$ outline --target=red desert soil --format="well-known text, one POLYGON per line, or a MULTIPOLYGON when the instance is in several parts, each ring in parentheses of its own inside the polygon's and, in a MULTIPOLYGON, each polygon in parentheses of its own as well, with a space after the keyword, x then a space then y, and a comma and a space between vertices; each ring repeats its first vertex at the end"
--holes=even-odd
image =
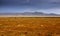
POLYGON ((0 36, 60 36, 60 18, 58 17, 54 17, 56 18, 52 17, 0 17, 0 36))

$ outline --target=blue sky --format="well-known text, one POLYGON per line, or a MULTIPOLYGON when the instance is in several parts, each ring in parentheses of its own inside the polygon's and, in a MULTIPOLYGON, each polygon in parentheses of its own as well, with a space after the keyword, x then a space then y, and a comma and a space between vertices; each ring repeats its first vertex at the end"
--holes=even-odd
POLYGON ((47 13, 53 13, 60 14, 60 0, 0 0, 0 13, 15 13, 28 12, 34 12, 35 11, 47 13))

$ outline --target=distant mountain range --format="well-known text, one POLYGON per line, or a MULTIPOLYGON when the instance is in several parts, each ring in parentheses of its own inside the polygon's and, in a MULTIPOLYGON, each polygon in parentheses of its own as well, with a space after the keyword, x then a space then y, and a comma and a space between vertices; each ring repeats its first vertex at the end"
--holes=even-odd
POLYGON ((49 13, 49 14, 48 13, 38 12, 26 12, 22 13, 0 13, 0 15, 55 15, 60 15, 60 14, 49 13))

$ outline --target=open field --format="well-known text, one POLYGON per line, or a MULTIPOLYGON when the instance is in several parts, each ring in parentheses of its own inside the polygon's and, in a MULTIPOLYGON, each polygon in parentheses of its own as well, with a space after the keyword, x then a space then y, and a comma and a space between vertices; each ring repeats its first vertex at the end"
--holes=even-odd
POLYGON ((0 17, 60 17, 60 15, 20 15, 16 14, 18 15, 0 15, 0 17))
POLYGON ((0 17, 0 36, 60 36, 60 18, 58 17, 0 17))

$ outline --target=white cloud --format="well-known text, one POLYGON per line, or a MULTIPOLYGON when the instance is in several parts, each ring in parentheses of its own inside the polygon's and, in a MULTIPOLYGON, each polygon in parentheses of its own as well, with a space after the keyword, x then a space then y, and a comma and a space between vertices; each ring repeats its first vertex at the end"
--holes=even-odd
POLYGON ((51 13, 60 14, 60 8, 54 8, 50 9, 40 9, 36 11, 38 11, 46 13, 51 13))

